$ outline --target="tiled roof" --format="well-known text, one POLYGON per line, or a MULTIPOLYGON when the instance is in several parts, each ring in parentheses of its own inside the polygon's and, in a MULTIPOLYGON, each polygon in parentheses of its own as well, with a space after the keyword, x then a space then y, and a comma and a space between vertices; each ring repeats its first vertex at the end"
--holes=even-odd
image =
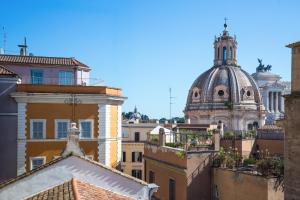
POLYGON ((75 67, 79 66, 80 67, 89 68, 88 66, 80 62, 74 58, 56 57, 33 56, 28 56, 10 55, 0 55, 0 63, 3 64, 35 64, 48 65, 71 66, 75 67))
POLYGON ((147 185, 147 183, 146 182, 121 172, 117 170, 106 166, 98 162, 94 161, 91 160, 87 158, 74 155, 70 154, 70 155, 64 157, 62 156, 49 162, 34 169, 30 171, 20 175, 15 178, 9 180, 2 183, 0 183, 0 189, 5 187, 6 186, 19 180, 29 176, 34 173, 39 171, 60 161, 65 159, 71 156, 74 156, 89 162, 102 168, 104 168, 122 176, 132 180, 133 181, 138 182, 138 183, 143 185, 147 185))
POLYGON ((10 70, 9 70, 6 68, 0 65, 0 76, 16 77, 18 76, 18 75, 10 70))
POLYGON ((27 200, 43 200, 54 199, 75 200, 73 199, 88 200, 94 199, 103 200, 130 200, 133 198, 126 197, 112 192, 92 185, 90 184, 79 181, 73 178, 73 179, 62 184, 54 187, 45 191, 43 191, 31 197, 27 198, 27 200))
POLYGON ((42 200, 55 199, 74 200, 76 199, 74 194, 72 180, 69 181, 62 184, 49 189, 45 191, 43 191, 28 198, 25 200, 42 200))

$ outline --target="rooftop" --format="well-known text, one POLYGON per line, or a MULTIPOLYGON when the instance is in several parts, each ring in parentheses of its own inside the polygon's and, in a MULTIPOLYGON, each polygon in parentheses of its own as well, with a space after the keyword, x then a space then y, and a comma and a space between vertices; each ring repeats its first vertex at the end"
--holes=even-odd
POLYGON ((80 62, 74 58, 70 57, 71 58, 61 57, 55 57, 35 56, 30 56, 10 55, 0 55, 0 64, 33 64, 59 66, 60 66, 81 67, 89 69, 90 68, 86 65, 80 62))
POLYGON ((85 199, 87 200, 91 199, 108 200, 129 200, 133 198, 126 197, 112 192, 92 185, 90 184, 79 181, 73 178, 73 179, 62 184, 41 192, 30 197, 26 199, 28 200, 43 199, 62 199, 66 200, 85 199))
POLYGON ((2 76, 9 77, 18 77, 18 74, 15 73, 10 70, 9 70, 6 68, 0 65, 0 77, 4 77, 2 76))
POLYGON ((91 86, 71 85, 50 85, 42 84, 44 85, 32 84, 18 84, 17 87, 16 91, 18 92, 35 93, 59 93, 80 94, 103 94, 111 96, 121 96, 121 89, 117 88, 113 88, 104 86, 91 86))
POLYGON ((297 47, 300 46, 300 41, 296 42, 286 45, 286 47, 291 48, 297 47))

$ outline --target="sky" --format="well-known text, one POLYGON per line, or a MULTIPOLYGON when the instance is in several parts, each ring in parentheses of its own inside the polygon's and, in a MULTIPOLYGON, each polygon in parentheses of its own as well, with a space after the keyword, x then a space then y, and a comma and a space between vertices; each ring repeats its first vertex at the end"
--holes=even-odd
MULTIPOLYGON (((194 80, 213 65, 213 45, 214 37, 219 35, 223 31, 224 17, 228 18, 228 30, 231 35, 236 35, 238 43, 237 56, 238 64, 249 73, 253 73, 258 65, 257 58, 263 59, 263 63, 272 65, 272 72, 281 75, 283 80, 290 80, 291 57, 290 50, 285 45, 300 40, 300 20, 299 15, 300 1, 294 0, 273 0, 265 1, 253 0, 249 1, 219 0, 196 1, 186 0, 87 0, 52 0, 47 1, 29 0, 23 1, 1 0, 0 27, 5 27, 6 37, 5 48, 9 54, 18 54, 17 45, 23 42, 23 37, 27 36, 28 52, 41 56, 74 57, 92 68, 90 78, 102 80, 105 85, 122 88, 123 95, 128 98, 124 103, 123 108, 125 112, 132 111, 136 105, 140 112, 152 118, 169 117, 169 88, 172 88, 172 116, 182 117, 189 89, 194 80)), ((0 47, 3 47, 3 30, 0 39, 0 47)))

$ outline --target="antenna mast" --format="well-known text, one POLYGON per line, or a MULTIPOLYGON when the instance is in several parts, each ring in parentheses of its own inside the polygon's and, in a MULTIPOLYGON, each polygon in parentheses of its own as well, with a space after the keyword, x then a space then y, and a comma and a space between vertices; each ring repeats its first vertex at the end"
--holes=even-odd
POLYGON ((172 103, 173 105, 172 99, 176 98, 172 96, 172 90, 173 89, 169 88, 169 106, 170 118, 170 122, 171 124, 172 114, 172 103))
POLYGON ((3 32, 3 52, 5 55, 6 47, 6 33, 4 25, 2 28, 3 32))

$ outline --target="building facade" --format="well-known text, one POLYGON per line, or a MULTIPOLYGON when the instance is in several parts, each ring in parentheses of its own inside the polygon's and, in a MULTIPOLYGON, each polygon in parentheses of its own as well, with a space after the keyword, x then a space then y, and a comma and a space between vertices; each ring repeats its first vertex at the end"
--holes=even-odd
POLYGON ((224 30, 221 36, 215 39, 214 44, 214 66, 202 74, 195 80, 190 89, 188 94, 186 106, 184 111, 186 120, 191 122, 191 124, 210 124, 220 122, 224 124, 224 131, 243 131, 263 126, 265 118, 265 109, 261 100, 261 97, 258 86, 253 78, 237 64, 237 55, 236 57, 237 43, 236 38, 229 35, 226 24, 224 24, 224 30))
POLYGON ((276 119, 277 120, 284 117, 284 97, 282 96, 289 94, 290 92, 290 82, 285 82, 281 81, 281 77, 279 75, 271 73, 270 69, 265 71, 262 64, 260 59, 260 66, 257 68, 257 72, 253 74, 252 75, 256 82, 259 87, 262 98, 263 103, 265 107, 266 113, 266 118, 265 123, 268 124, 274 124, 276 119))
POLYGON ((297 42, 286 46, 291 48, 292 65, 291 76, 291 94, 286 96, 285 97, 285 114, 284 126, 285 130, 284 151, 284 185, 285 189, 284 193, 286 200, 300 199, 300 170, 299 166, 300 160, 300 142, 299 127, 300 119, 299 115, 300 109, 300 42, 297 42))
POLYGON ((90 78, 89 77, 90 68, 86 65, 80 62, 74 58, 54 57, 37 56, 33 56, 23 55, 25 56, 17 55, 0 55, 0 65, 1 65, 19 75, 22 79, 22 84, 31 84, 72 85, 89 85, 90 78))
POLYGON ((10 97, 10 93, 15 91, 18 81, 19 83, 20 78, 17 74, 0 65, 0 125, 1 129, 0 130, 0 159, 1 163, 6 163, 0 165, 0 182, 4 180, 12 178, 16 176, 16 166, 17 160, 16 162, 17 146, 17 134, 16 136, 17 130, 17 104, 14 99, 10 97))
POLYGON ((86 154, 92 159, 111 167, 117 167, 121 158, 121 106, 124 100, 119 89, 97 86, 70 86, 48 85, 38 85, 18 84, 16 90, 11 96, 17 101, 18 115, 17 152, 17 168, 18 174, 28 171, 40 165, 48 162, 60 155, 61 151, 66 144, 67 132, 71 122, 75 122, 79 124, 80 134, 80 145, 86 154))
MULTIPOLYGON (((147 140, 147 135, 159 124, 151 123, 138 123, 138 121, 135 121, 135 123, 128 123, 124 122, 122 125, 122 157, 121 168, 123 172, 127 174, 143 180, 144 180, 144 147, 145 143, 147 140)), ((130 122, 132 122, 131 119, 130 122)))

